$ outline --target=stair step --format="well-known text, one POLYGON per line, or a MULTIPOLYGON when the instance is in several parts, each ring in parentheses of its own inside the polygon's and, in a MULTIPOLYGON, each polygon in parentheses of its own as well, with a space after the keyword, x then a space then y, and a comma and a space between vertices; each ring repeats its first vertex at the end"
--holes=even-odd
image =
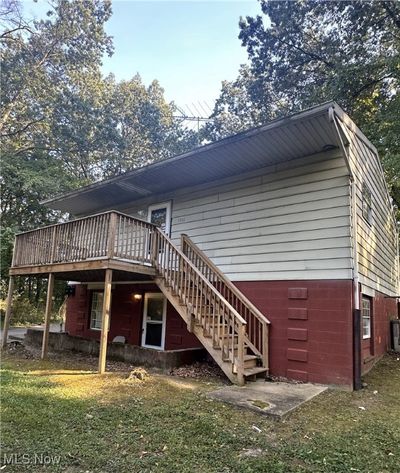
MULTIPOLYGON (((244 358, 244 368, 247 369, 257 367, 257 363, 259 359, 259 357, 255 355, 245 355, 244 358)), ((239 364, 238 363, 238 361, 236 358, 235 360, 235 365, 239 364)))
POLYGON ((259 374, 268 371, 268 368, 262 367, 252 367, 254 368, 249 368, 244 370, 244 376, 251 376, 259 374))

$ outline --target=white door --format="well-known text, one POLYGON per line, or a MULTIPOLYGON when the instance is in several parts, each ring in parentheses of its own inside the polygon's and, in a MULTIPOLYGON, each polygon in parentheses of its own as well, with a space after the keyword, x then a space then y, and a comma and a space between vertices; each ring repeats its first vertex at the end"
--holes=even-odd
POLYGON ((163 350, 165 343, 165 335, 166 317, 167 299, 160 293, 146 293, 144 303, 143 325, 142 338, 142 346, 150 348, 160 349, 163 350))
POLYGON ((148 221, 158 226, 166 235, 170 236, 171 218, 171 201, 167 202, 161 203, 149 206, 148 211, 148 221))

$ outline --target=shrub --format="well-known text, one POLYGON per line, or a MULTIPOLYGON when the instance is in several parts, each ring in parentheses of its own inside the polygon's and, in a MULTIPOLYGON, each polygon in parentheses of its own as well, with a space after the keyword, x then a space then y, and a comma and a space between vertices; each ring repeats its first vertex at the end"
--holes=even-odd
MULTIPOLYGON (((22 325, 31 324, 41 324, 44 320, 44 311, 42 307, 38 307, 27 299, 22 297, 17 296, 13 300, 13 308, 12 312, 11 325, 22 324, 22 325)), ((1 315, 3 318, 5 313, 6 307, 6 300, 0 300, 0 307, 1 315)))

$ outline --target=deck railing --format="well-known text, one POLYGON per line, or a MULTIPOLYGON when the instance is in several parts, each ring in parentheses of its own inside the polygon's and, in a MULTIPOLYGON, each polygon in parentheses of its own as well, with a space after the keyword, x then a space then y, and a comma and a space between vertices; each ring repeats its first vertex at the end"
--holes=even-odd
POLYGON ((195 266, 247 323, 247 336, 251 343, 251 348, 262 357, 264 366, 268 368, 268 339, 269 321, 243 294, 224 274, 192 241, 187 235, 182 235, 181 242, 182 251, 195 266))
POLYGON ((111 211, 59 224, 53 225, 22 233, 17 235, 12 266, 15 267, 45 265, 60 263, 69 263, 100 259, 114 258, 151 265, 153 261, 153 257, 151 253, 151 235, 156 227, 152 224, 115 211, 111 211))
POLYGON ((223 361, 229 361, 237 372, 238 379, 243 381, 245 370, 244 366, 245 354, 248 348, 262 360, 263 367, 268 368, 268 328, 269 322, 261 312, 243 295, 187 236, 182 235, 182 250, 177 248, 167 236, 155 225, 115 211, 110 211, 95 215, 22 233, 17 235, 13 259, 13 268, 83 262, 102 259, 114 259, 151 266, 174 297, 178 297, 180 306, 185 306, 188 324, 194 323, 201 326, 207 336, 211 338, 213 348, 220 350, 223 361))

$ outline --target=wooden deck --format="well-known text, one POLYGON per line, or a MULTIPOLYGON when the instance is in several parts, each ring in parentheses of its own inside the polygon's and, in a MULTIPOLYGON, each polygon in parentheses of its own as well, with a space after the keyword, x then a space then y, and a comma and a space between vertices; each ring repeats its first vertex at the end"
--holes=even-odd
MULTIPOLYGON (((156 276, 156 271, 154 265, 154 254, 151 242, 156 229, 154 225, 117 212, 112 211, 60 224, 53 225, 16 235, 14 255, 9 275, 16 276, 40 275, 45 276, 51 273, 56 273, 58 278, 65 279, 76 277, 81 278, 86 274, 90 275, 97 271, 104 271, 108 269, 121 272, 141 275, 156 276)), ((125 275, 129 280, 133 277, 125 275)))
MULTIPOLYGON (((54 279, 85 281, 104 280, 104 294, 99 362, 99 372, 104 373, 106 364, 107 337, 111 306, 111 289, 113 281, 152 278, 186 323, 189 331, 194 333, 232 382, 243 384, 245 378, 268 372, 269 366, 268 350, 269 321, 225 276, 188 237, 182 235, 182 249, 178 248, 157 226, 115 211, 111 211, 23 233, 16 235, 9 285, 8 301, 12 301, 15 277, 35 275, 48 278, 48 284, 42 352, 42 357, 46 358, 54 279)), ((3 346, 5 346, 12 311, 10 302, 7 307, 4 325, 3 346)))

